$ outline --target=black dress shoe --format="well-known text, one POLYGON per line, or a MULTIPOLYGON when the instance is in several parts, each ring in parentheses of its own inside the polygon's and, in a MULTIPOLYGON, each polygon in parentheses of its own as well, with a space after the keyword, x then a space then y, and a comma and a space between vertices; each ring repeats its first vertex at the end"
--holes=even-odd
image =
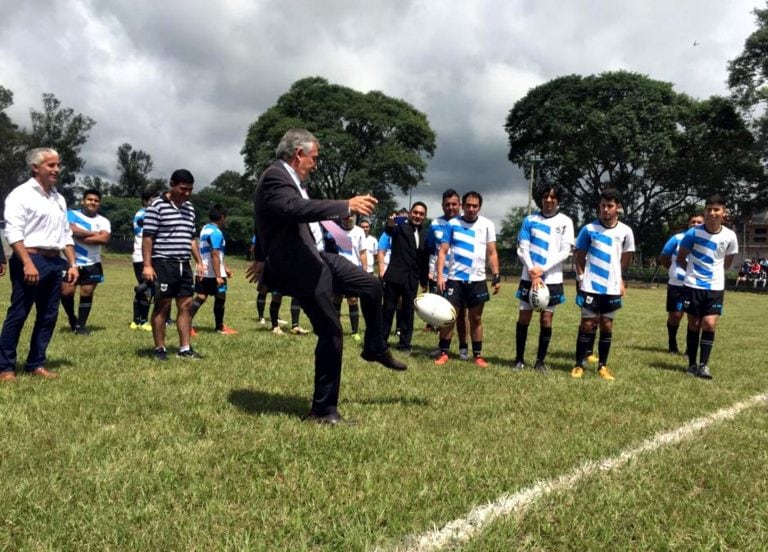
POLYGON ((390 369, 399 371, 403 371, 407 369, 407 365, 400 361, 394 358, 389 350, 386 350, 380 353, 371 353, 363 350, 360 357, 369 362, 377 362, 390 369))
POLYGON ((303 421, 320 425, 342 425, 353 426, 357 424, 355 420, 343 418, 339 413, 335 413, 324 415, 319 415, 311 412, 303 418, 303 421))

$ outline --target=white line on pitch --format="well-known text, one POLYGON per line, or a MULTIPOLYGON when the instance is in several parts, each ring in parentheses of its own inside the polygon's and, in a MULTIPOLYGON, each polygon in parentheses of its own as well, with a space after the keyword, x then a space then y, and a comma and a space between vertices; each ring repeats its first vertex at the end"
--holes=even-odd
POLYGON ((549 480, 541 481, 512 495, 503 495, 495 501, 471 510, 465 517, 451 521, 441 528, 421 535, 408 538, 394 550, 405 552, 423 552, 440 550, 449 545, 453 547, 465 543, 498 518, 523 511, 541 498, 553 493, 572 489, 583 479, 601 471, 608 471, 622 467, 626 463, 642 454, 655 451, 663 447, 678 443, 717 423, 733 419, 741 412, 762 402, 768 401, 768 393, 764 393, 752 397, 706 416, 695 419, 674 430, 658 434, 644 441, 640 445, 623 451, 617 455, 602 460, 586 462, 570 472, 549 480))

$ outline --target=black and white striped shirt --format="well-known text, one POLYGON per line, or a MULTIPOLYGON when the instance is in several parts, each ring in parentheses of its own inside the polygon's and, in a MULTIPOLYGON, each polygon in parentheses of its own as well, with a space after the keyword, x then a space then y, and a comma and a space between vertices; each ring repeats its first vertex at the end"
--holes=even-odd
POLYGON ((191 243, 195 236, 195 223, 196 217, 193 205, 187 200, 178 208, 165 194, 153 200, 146 209, 143 227, 143 237, 153 237, 152 258, 159 258, 184 261, 191 259, 191 243))

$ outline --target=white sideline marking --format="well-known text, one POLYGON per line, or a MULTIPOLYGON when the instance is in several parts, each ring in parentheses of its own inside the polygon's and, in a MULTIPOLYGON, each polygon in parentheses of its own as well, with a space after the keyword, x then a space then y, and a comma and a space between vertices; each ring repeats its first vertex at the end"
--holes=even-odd
POLYGON ((656 435, 644 441, 636 447, 623 451, 616 456, 596 461, 587 461, 570 472, 549 480, 541 481, 512 495, 503 495, 495 501, 471 510, 465 517, 453 520, 440 529, 436 529, 420 536, 413 536, 405 539, 403 543, 395 548, 396 551, 418 552, 435 551, 448 546, 454 547, 467 542, 492 522, 501 517, 524 510, 539 499, 555 492, 571 490, 583 479, 601 471, 609 471, 620 467, 642 454, 655 451, 663 447, 681 442, 696 433, 716 423, 733 419, 741 412, 762 402, 768 401, 768 393, 757 395, 711 414, 691 421, 674 430, 656 435))

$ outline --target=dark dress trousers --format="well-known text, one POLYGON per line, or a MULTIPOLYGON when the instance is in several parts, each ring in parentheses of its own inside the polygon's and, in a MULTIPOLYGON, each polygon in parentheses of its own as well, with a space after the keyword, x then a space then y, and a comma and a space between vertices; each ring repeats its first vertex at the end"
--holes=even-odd
POLYGON ((429 253, 426 242, 427 228, 423 225, 417 229, 408 223, 402 223, 390 228, 385 228, 385 232, 392 237, 392 244, 389 264, 383 278, 385 283, 384 290, 384 331, 389 334, 397 305, 398 299, 402 298, 401 315, 402 323, 400 329, 399 347, 410 348, 412 338, 414 317, 413 302, 418 292, 418 285, 428 286, 429 253), (415 236, 417 231, 419 236, 418 247, 415 236))
POLYGON ((294 181, 281 161, 277 161, 268 167, 261 176, 256 189, 254 203, 257 238, 256 259, 266 262, 261 280, 267 288, 296 298, 308 317, 318 338, 315 354, 315 368, 314 389, 311 412, 319 417, 337 413, 342 363, 343 332, 339 316, 333 302, 334 293, 359 297, 366 326, 364 341, 364 353, 379 354, 386 350, 382 329, 382 291, 380 281, 337 254, 318 251, 308 223, 324 220, 337 220, 349 215, 348 202, 343 200, 315 200, 303 198, 294 181))

